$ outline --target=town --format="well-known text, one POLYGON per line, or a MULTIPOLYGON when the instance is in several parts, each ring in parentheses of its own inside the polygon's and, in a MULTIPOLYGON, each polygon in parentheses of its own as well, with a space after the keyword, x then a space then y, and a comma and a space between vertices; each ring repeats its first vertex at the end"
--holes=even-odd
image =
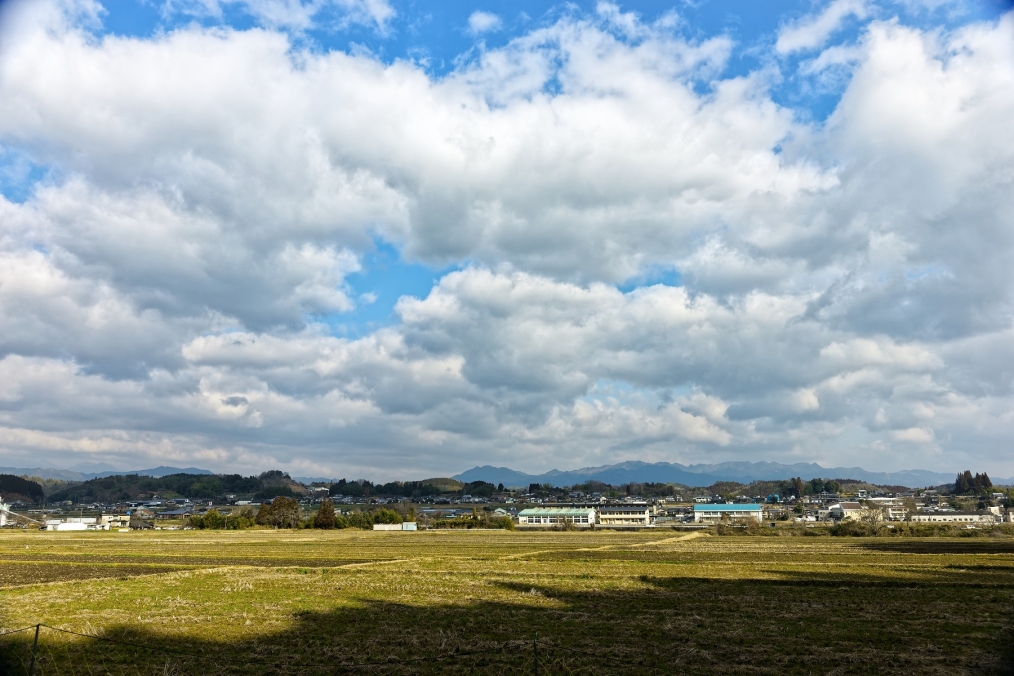
POLYGON ((352 523, 361 528, 387 529, 399 523, 412 524, 412 529, 447 528, 596 529, 671 528, 685 530, 722 526, 746 528, 755 526, 823 528, 851 522, 890 529, 899 523, 954 526, 971 529, 1014 523, 1012 490, 995 488, 986 475, 960 473, 953 484, 918 489, 883 487, 848 479, 760 481, 745 485, 728 482, 697 488, 672 484, 631 483, 617 487, 596 482, 559 488, 548 484, 511 487, 478 481, 467 484, 448 478, 374 484, 366 480, 301 483, 276 470, 256 476, 175 474, 157 478, 132 475, 89 480, 81 483, 48 481, 0 475, 9 503, 0 502, 0 526, 54 531, 232 529, 257 526, 316 527, 328 519, 316 518, 322 509, 333 511, 338 529, 352 523), (282 501, 291 504, 292 518, 269 520, 268 512, 282 501))

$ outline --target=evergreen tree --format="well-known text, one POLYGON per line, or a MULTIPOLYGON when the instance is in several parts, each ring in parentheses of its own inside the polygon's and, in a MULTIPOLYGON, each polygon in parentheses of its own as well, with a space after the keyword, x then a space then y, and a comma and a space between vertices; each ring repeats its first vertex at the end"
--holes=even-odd
POLYGON ((992 488, 992 483, 987 474, 984 471, 981 475, 977 474, 976 476, 976 480, 979 485, 979 490, 984 491, 992 488))
POLYGON ((992 488, 992 483, 986 473, 977 473, 973 476, 969 469, 957 475, 954 486, 954 493, 959 494, 981 494, 992 488))
POLYGON ((797 498, 801 499, 804 494, 805 489, 804 484, 800 476, 795 478, 791 480, 793 493, 797 498))
POLYGON ((313 523, 314 528, 323 529, 335 529, 337 521, 333 501, 327 497, 322 502, 314 518, 313 523))

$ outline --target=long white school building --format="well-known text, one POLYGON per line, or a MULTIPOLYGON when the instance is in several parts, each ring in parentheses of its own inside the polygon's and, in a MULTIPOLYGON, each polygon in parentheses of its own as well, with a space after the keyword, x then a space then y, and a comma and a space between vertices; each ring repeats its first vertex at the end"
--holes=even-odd
POLYGON ((721 522, 724 518, 730 520, 737 520, 752 519, 758 522, 763 522, 763 512, 761 504, 694 504, 694 521, 698 523, 714 523, 721 522))

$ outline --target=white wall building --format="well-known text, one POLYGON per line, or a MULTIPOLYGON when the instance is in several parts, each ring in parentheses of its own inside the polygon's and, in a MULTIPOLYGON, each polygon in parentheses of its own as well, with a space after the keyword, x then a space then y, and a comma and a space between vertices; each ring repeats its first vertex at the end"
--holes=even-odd
POLYGON ((50 519, 46 521, 46 531, 74 531, 97 530, 108 530, 108 526, 103 526, 97 523, 97 519, 93 517, 71 517, 64 520, 56 519, 50 519))
POLYGON ((717 523, 723 520, 742 520, 749 519, 759 522, 763 522, 763 512, 761 504, 694 504, 694 521, 698 523, 717 523))
POLYGON ((905 521, 908 511, 899 498, 875 497, 864 501, 867 508, 876 508, 882 510, 885 520, 892 521, 905 521))
POLYGON ((570 523, 580 527, 590 527, 596 523, 596 510, 592 508, 541 507, 524 509, 519 512, 518 517, 519 525, 524 527, 539 526, 543 527, 570 523))
POLYGON ((827 506, 827 512, 829 517, 836 520, 858 520, 865 508, 858 502, 852 502, 844 501, 827 506))
POLYGON ((123 515, 118 514, 104 515, 99 518, 99 525, 103 527, 103 529, 120 528, 130 528, 130 515, 123 514, 123 515))
POLYGON ((399 524, 373 524, 373 530, 378 531, 417 531, 417 522, 404 522, 399 524))
POLYGON ((652 522, 652 511, 650 506, 644 503, 638 504, 611 505, 605 505, 598 508, 598 523, 604 527, 620 527, 649 526, 652 522))
POLYGON ((948 511, 946 512, 920 512, 911 516, 911 522, 922 523, 945 523, 968 524, 977 524, 990 525, 1001 521, 994 514, 986 512, 985 513, 969 512, 948 511))

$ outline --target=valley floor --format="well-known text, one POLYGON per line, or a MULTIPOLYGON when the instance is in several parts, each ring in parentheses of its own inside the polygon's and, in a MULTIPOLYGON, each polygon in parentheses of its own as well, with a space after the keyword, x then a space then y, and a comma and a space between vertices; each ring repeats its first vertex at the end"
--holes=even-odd
POLYGON ((538 660, 539 674, 987 674, 1011 669, 1014 650, 1014 537, 927 539, 719 537, 702 533, 446 531, 442 532, 258 531, 229 532, 29 533, 0 531, 0 633, 32 626, 28 631, 0 636, 0 672, 27 673, 36 624, 40 622, 36 674, 252 674, 427 673, 532 674, 538 660))

